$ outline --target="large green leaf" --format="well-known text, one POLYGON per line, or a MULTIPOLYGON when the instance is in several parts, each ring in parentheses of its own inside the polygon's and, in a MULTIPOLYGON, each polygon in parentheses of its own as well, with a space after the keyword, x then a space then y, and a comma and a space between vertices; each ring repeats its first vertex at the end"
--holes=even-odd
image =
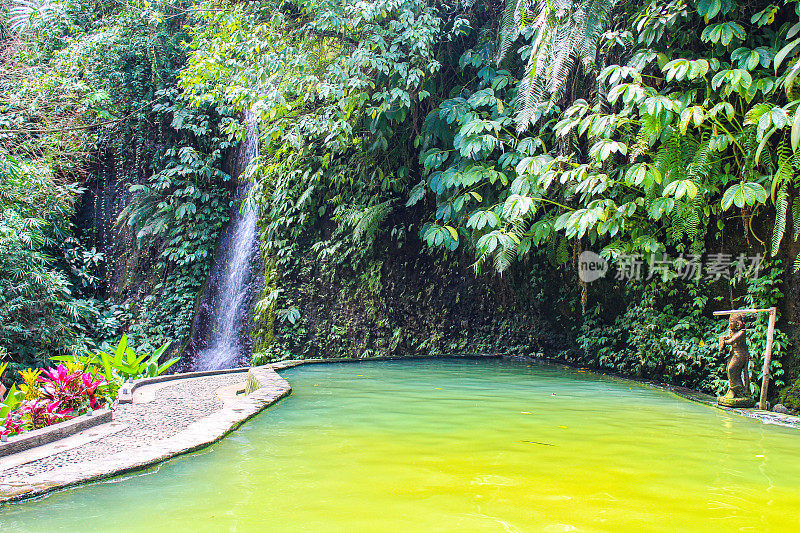
POLYGON ((723 209, 727 210, 734 206, 742 208, 746 205, 751 206, 760 203, 765 203, 768 196, 767 192, 761 184, 750 182, 745 183, 739 183, 728 188, 723 195, 721 204, 723 209))

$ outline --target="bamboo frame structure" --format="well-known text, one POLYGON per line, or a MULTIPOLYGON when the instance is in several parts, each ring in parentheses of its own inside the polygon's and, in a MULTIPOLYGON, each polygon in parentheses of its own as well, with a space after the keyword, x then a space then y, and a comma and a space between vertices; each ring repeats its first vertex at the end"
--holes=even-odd
POLYGON ((761 388, 760 399, 757 405, 758 409, 768 409, 766 401, 770 375, 770 366, 774 340, 774 334, 777 310, 776 306, 763 309, 744 309, 720 311, 715 311, 713 314, 717 316, 736 314, 753 314, 766 312, 769 313, 769 318, 765 351, 764 356, 764 364, 762 370, 762 384, 761 388))

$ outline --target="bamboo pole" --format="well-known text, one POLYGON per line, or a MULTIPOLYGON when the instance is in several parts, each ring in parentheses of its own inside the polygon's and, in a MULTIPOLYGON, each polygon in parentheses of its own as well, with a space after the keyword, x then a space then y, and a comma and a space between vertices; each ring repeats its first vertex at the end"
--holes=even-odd
POLYGON ((764 359, 764 365, 762 371, 762 382, 760 398, 758 405, 759 409, 767 409, 767 405, 766 401, 770 375, 770 367, 774 338, 774 332, 777 308, 773 307, 769 309, 769 319, 767 333, 766 345, 764 359))
POLYGON ((756 309, 755 308, 743 309, 730 310, 720 311, 715 311, 712 313, 716 316, 729 315, 736 313, 743 314, 748 314, 764 312, 771 312, 776 308, 772 308, 756 309))
MULTIPOLYGON (((756 308, 733 310, 717 311, 713 313, 716 316, 730 315, 735 313, 742 314, 752 314, 765 312, 769 313, 769 318, 765 351, 764 356, 764 364, 762 370, 762 383, 760 396, 760 400, 756 406, 760 409, 767 409, 767 401, 766 403, 770 374, 770 368, 774 339, 774 333, 777 309, 776 307, 761 309, 754 309, 756 308)), ((745 370, 749 373, 749 369, 745 370)))

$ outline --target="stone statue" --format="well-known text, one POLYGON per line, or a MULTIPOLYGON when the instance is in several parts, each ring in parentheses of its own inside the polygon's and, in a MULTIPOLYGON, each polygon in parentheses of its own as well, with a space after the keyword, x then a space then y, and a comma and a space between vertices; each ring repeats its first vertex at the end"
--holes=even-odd
POLYGON ((750 393, 749 364, 750 356, 747 344, 744 315, 740 313, 730 314, 729 322, 730 334, 719 337, 719 351, 722 352, 726 346, 731 346, 731 351, 728 356, 727 371, 729 386, 727 393, 723 396, 717 398, 718 404, 730 407, 750 407, 754 405, 750 393), (745 377, 743 381, 743 370, 745 377))

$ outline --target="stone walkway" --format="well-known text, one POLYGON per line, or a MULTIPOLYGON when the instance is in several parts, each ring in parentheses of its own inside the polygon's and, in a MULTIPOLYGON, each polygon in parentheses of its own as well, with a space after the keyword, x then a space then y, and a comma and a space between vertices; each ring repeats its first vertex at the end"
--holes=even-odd
POLYGON ((142 386, 136 392, 133 404, 121 404, 114 412, 114 422, 92 428, 72 437, 0 459, 0 502, 44 493, 58 488, 146 467, 173 456, 200 448, 217 440, 246 420, 290 391, 290 385, 267 366, 244 372, 186 379, 142 386), (229 396, 224 404, 218 393, 230 396, 231 392, 245 387, 248 382, 252 394, 231 400, 229 396), (20 455, 30 453, 31 461, 20 465, 20 455), (58 451, 66 446, 71 449, 58 451))
MULTIPOLYGON (((73 449, 54 454, 26 464, 0 471, 0 483, 20 481, 29 476, 50 471, 70 463, 90 462, 134 449, 151 445, 155 441, 172 436, 196 421, 222 408, 222 401, 216 396, 217 389, 240 382, 245 385, 245 374, 227 374, 206 378, 197 378, 168 382, 166 386, 155 392, 155 399, 147 403, 121 404, 114 411, 114 423, 125 424, 126 428, 73 449)), ((151 385, 140 389, 154 388, 159 385, 151 385)), ((0 459, 0 469, 4 463, 0 459)))

